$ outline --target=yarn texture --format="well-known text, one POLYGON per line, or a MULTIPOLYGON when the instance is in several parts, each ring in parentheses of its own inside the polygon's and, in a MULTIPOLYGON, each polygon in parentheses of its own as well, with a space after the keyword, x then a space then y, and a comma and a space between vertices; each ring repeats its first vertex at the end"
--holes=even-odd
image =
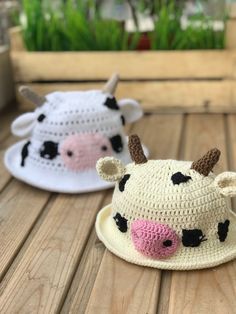
MULTIPOLYGON (((148 160, 143 163, 131 163, 125 166, 110 157, 109 163, 106 158, 99 160, 97 166, 100 176, 104 179, 112 178, 106 173, 106 165, 113 164, 117 175, 115 179, 116 183, 111 204, 105 207, 98 213, 96 221, 96 230, 99 238, 111 252, 124 259, 135 264, 163 269, 185 270, 206 268, 215 266, 235 258, 236 254, 236 216, 230 208, 228 200, 224 197, 223 193, 232 195, 236 195, 236 173, 223 173, 217 176, 211 172, 206 176, 199 172, 199 168, 191 167, 195 162, 170 160, 148 160), (127 230, 121 232, 113 218, 118 215, 127 221, 127 230)), ((219 159, 219 150, 207 154, 207 169, 212 168, 212 164, 219 159)), ((137 153, 135 161, 140 151, 140 147, 133 148, 137 153)))
POLYGON ((42 97, 37 95, 27 87, 20 88, 21 94, 34 103, 37 107, 34 112, 21 115, 12 124, 12 133, 18 136, 27 138, 23 141, 18 143, 9 148, 5 155, 5 165, 12 175, 28 183, 50 191, 76 193, 108 188, 115 183, 107 183, 100 179, 96 171, 96 162, 100 157, 111 156, 118 158, 125 164, 131 161, 127 146, 127 137, 123 128, 124 120, 128 122, 138 120, 142 115, 142 111, 137 102, 133 100, 123 99, 121 104, 110 91, 114 92, 118 80, 116 76, 111 78, 106 86, 106 91, 102 90, 77 91, 69 92, 54 92, 42 97), (130 113, 126 118, 126 112, 130 113))

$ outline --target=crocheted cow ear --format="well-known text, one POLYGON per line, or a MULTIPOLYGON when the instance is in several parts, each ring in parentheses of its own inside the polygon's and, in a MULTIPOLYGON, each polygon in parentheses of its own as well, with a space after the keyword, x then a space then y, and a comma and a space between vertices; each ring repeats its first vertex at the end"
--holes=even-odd
POLYGON ((35 112, 30 112, 32 113, 26 113, 21 115, 17 118, 15 119, 11 125, 11 130, 14 135, 21 137, 29 136, 31 133, 34 127, 36 120, 37 115, 36 114, 35 112))
POLYGON ((133 99, 122 99, 118 101, 118 105, 120 109, 121 110, 126 122, 129 123, 131 123, 141 118, 143 114, 143 112, 138 102, 133 99))
POLYGON ((236 196, 236 172, 223 172, 216 177, 214 181, 215 186, 217 187, 222 195, 227 197, 231 197, 236 196))
POLYGON ((120 160, 117 159, 113 157, 104 157, 106 158, 101 158, 97 161, 96 168, 98 173, 101 178, 107 181, 112 182, 118 181, 124 176, 125 172, 125 167, 120 160))

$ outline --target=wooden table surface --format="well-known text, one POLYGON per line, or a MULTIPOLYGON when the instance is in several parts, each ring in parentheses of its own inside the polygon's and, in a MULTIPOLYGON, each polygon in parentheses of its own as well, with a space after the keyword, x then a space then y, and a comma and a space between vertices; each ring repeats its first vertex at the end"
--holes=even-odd
MULTIPOLYGON (((109 253, 97 238, 94 229, 94 223, 97 212, 111 200, 112 190, 78 195, 67 195, 46 192, 29 186, 11 177, 0 161, 0 313, 31 313, 90 313, 94 314, 133 313, 147 314, 156 313, 186 314, 216 313, 223 314, 236 312, 236 260, 221 266, 207 270, 183 272, 173 271, 164 271, 132 265, 109 253)), ((142 120, 130 127, 129 133, 138 133, 151 152, 151 158, 175 158, 191 160, 200 156, 212 147, 218 147, 223 154, 216 171, 236 169, 236 115, 210 114, 159 114, 145 116, 142 120)), ((10 133, 10 122, 16 113, 8 113, 0 116, 0 148, 1 160, 5 149, 16 140, 10 133)))

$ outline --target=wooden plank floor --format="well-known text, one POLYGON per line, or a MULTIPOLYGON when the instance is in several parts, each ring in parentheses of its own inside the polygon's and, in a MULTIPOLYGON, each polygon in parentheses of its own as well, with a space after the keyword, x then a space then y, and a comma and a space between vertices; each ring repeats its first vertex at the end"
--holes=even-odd
MULTIPOLYGON (((99 209, 111 201, 112 190, 80 195, 69 195, 50 193, 31 187, 12 178, 5 169, 1 160, 0 168, 0 313, 65 313, 117 314, 132 313, 148 314, 157 313, 185 314, 218 313, 235 313, 236 303, 236 261, 212 269, 186 272, 164 271, 132 265, 118 258, 106 250, 101 242, 97 239, 94 228, 95 217, 99 209)), ((146 116, 128 131, 138 133, 151 151, 151 158, 174 158, 193 159, 215 146, 222 150, 222 158, 215 172, 228 169, 236 169, 236 115, 208 114, 160 114, 146 116)), ((13 113, 0 116, 0 155, 2 159, 5 148, 16 140, 10 133, 9 127, 13 113)))

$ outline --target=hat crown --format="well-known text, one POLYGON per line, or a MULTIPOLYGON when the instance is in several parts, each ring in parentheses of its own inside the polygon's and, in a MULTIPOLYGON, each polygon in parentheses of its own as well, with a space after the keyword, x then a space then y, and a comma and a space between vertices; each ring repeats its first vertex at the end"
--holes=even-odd
POLYGON ((215 176, 212 172, 206 177, 201 175, 191 168, 191 162, 186 161, 166 160, 150 160, 146 163, 140 165, 130 164, 126 166, 126 174, 131 175, 125 184, 123 192, 120 191, 119 183, 116 184, 112 202, 113 214, 117 212, 128 219, 129 223, 138 219, 150 220, 169 225, 181 235, 182 229, 198 229, 210 230, 210 232, 215 232, 215 227, 218 222, 227 218, 228 212, 225 200, 216 189, 213 183, 215 176), (174 179, 176 174, 181 177, 179 181, 174 179))
POLYGON ((36 109, 35 111, 38 117, 37 123, 35 125, 32 133, 32 137, 40 141, 45 140, 60 141, 65 137, 71 134, 87 132, 94 133, 101 130, 103 134, 111 135, 119 133, 122 129, 122 123, 121 118, 122 112, 119 110, 110 110, 105 104, 107 98, 111 98, 114 96, 95 90, 93 91, 56 92, 47 95, 47 102, 42 106, 36 109), (44 120, 40 121, 41 115, 44 115, 44 120))

